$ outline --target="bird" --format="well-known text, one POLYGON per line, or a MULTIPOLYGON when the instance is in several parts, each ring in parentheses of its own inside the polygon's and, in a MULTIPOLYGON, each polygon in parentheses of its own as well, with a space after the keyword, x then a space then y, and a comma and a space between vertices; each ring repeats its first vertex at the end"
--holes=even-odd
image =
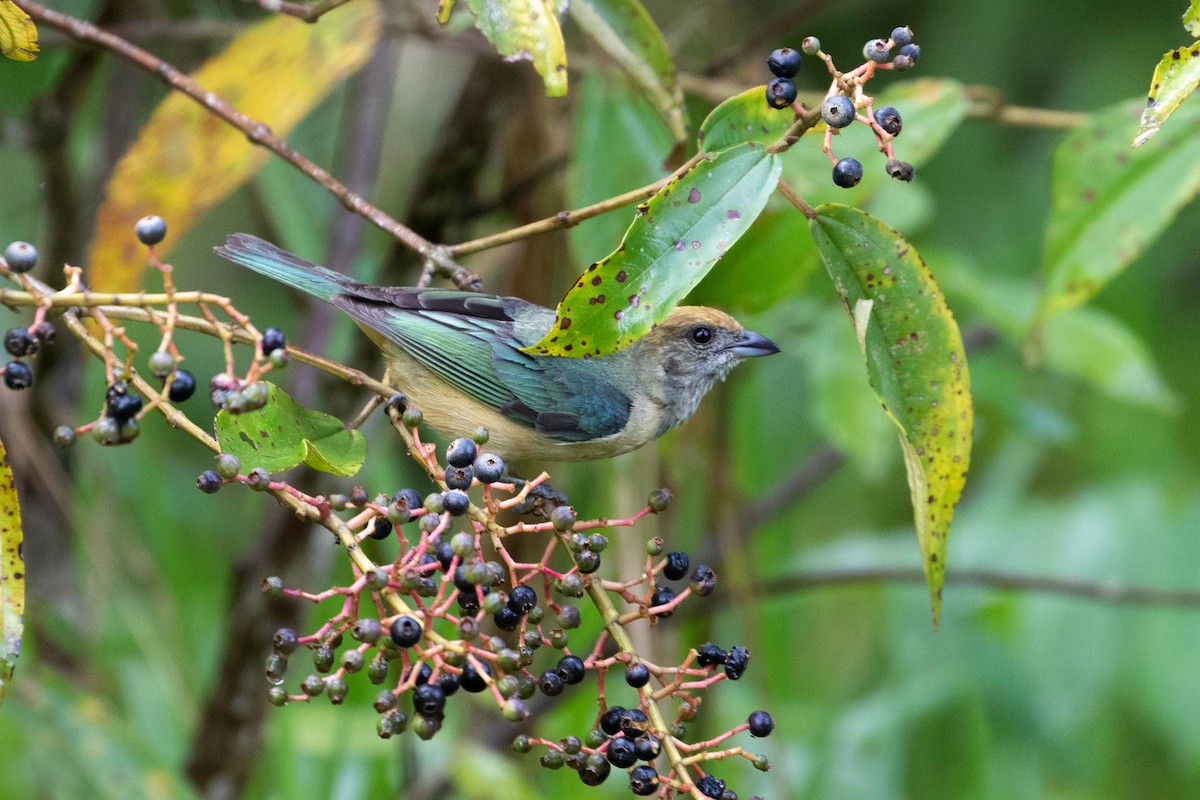
POLYGON ((767 337, 747 330, 726 312, 703 306, 677 306, 647 334, 618 352, 587 359, 526 353, 523 349, 541 340, 555 322, 555 311, 518 298, 451 289, 367 285, 308 261, 251 234, 233 233, 214 252, 226 259, 322 299, 348 314, 383 352, 392 385, 422 412, 424 420, 450 438, 481 426, 489 430, 488 449, 506 460, 582 461, 610 458, 638 448, 690 419, 709 390, 744 359, 779 353, 779 347, 767 337))

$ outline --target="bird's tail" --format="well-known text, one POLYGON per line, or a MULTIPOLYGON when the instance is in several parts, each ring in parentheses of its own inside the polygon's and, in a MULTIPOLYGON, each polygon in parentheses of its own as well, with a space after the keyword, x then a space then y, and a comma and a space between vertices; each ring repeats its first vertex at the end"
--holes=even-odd
POLYGON ((305 260, 258 237, 243 233, 233 233, 228 236, 226 245, 213 248, 216 253, 229 260, 288 285, 302 290, 328 302, 333 295, 353 290, 358 285, 353 280, 341 274, 305 260))

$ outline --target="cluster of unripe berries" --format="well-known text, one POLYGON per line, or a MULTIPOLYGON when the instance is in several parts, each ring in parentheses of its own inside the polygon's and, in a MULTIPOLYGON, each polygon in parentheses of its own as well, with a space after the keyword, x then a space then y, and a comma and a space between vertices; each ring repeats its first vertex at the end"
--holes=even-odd
MULTIPOLYGON (((766 98, 769 105, 779 109, 791 106, 797 96, 797 89, 792 80, 798 73, 801 62, 801 53, 829 60, 821 51, 820 40, 810 35, 803 40, 800 51, 785 47, 772 52, 767 61, 769 69, 776 76, 766 87, 766 98)), ((890 68, 902 71, 912 68, 919 58, 920 48, 913 41, 913 33, 906 25, 893 30, 889 39, 874 39, 866 43, 862 52, 869 66, 889 63, 890 68)), ((840 91, 836 80, 820 108, 822 120, 834 131, 847 127, 859 118, 855 99, 840 91)), ((838 187, 849 188, 858 184, 863 176, 863 164, 852 156, 837 160, 833 167, 832 180, 838 187)), ((888 141, 900 134, 903 122, 898 110, 889 105, 875 110, 872 115, 877 137, 882 133, 888 141)), ((884 169, 889 176, 897 180, 911 181, 915 175, 911 164, 889 156, 884 169)))

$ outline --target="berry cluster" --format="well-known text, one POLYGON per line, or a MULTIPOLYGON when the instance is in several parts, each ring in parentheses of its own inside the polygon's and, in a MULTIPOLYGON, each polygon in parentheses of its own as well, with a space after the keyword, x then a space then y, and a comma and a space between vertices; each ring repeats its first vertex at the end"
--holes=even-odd
MULTIPOLYGON (((864 94, 863 87, 878 70, 892 69, 904 72, 916 65, 920 52, 919 46, 914 43, 912 30, 905 26, 894 29, 888 39, 871 39, 863 47, 864 64, 844 74, 836 69, 830 56, 822 51, 819 39, 809 36, 802 41, 801 52, 823 59, 832 77, 832 82, 820 107, 821 117, 827 126, 823 150, 828 154, 833 165, 832 180, 838 187, 849 188, 859 184, 863 175, 863 164, 852 156, 840 159, 833 155, 832 137, 856 121, 868 125, 875 135, 879 150, 887 157, 885 170, 890 177, 907 182, 914 179, 913 165, 895 158, 891 141, 901 133, 903 123, 899 111, 890 105, 875 110, 873 97, 864 94)), ((801 54, 790 48, 783 48, 772 52, 767 64, 778 77, 767 86, 767 101, 772 107, 781 108, 791 105, 797 95, 790 78, 798 72, 801 54)))
MULTIPOLYGON (((339 705, 349 693, 348 676, 365 670, 369 682, 379 687, 374 703, 379 736, 389 738, 410 729, 422 740, 436 736, 455 694, 486 694, 506 719, 517 723, 530 717, 526 701, 538 693, 550 698, 576 691, 594 674, 598 693, 598 715, 583 733, 552 740, 524 734, 516 737, 512 748, 521 754, 540 748, 543 768, 572 768, 586 786, 604 783, 614 769, 626 771, 630 792, 667 798, 697 790, 702 796, 735 800, 737 795, 701 766, 738 755, 767 770, 767 759, 736 748, 718 750, 715 746, 744 731, 757 738, 770 734, 775 723, 766 711, 754 711, 746 722, 707 742, 688 743, 686 726, 699 712, 702 692, 718 682, 742 678, 751 657, 746 648, 703 644, 676 667, 647 662, 631 650, 623 626, 668 618, 687 598, 708 596, 716 589, 716 573, 706 565, 693 566, 685 552, 665 552, 661 538, 649 541, 644 572, 629 581, 602 580, 596 573, 610 541, 605 529, 634 525, 641 517, 667 509, 669 492, 653 492, 644 508, 626 520, 580 520, 564 497, 544 484, 545 475, 525 483, 506 476, 503 460, 479 449, 487 440, 486 429, 449 444, 443 468, 419 440, 420 412, 397 397, 392 404, 393 421, 408 427, 445 489, 423 496, 411 487, 373 498, 360 487, 347 494, 304 499, 322 515, 349 514, 343 522, 357 551, 368 537, 399 548, 391 563, 354 560, 354 581, 314 594, 286 587, 275 577, 262 584, 268 596, 300 598, 314 602, 341 599, 336 612, 310 634, 279 629, 265 665, 270 701, 278 706, 322 696, 339 705), (583 616, 575 600, 585 597, 613 608, 613 619, 596 641, 572 642, 583 616), (538 562, 517 561, 506 547, 510 536, 545 538, 538 562), (532 497, 543 521, 502 526, 495 520, 500 510, 530 507, 532 497), (282 685, 301 649, 310 651, 312 669, 291 692, 282 685), (631 692, 623 705, 608 704, 614 689, 605 680, 616 671, 631 692), (476 505, 468 492, 479 490, 482 500, 476 505), (668 702, 676 708, 672 719, 665 714, 668 702), (616 612, 614 598, 626 607, 616 612)), ((259 489, 295 490, 264 475, 242 475, 236 458, 223 454, 198 483, 205 492, 237 482, 259 489)))
MULTIPOLYGON (((32 386, 34 378, 33 369, 25 359, 32 357, 44 346, 53 343, 55 336, 54 326, 44 320, 44 309, 39 309, 34 322, 28 328, 16 327, 7 330, 4 335, 4 348, 13 358, 0 369, 5 387, 12 390, 23 390, 32 386)), ((38 254, 36 248, 27 242, 18 241, 10 244, 6 247, 0 269, 14 275, 23 276, 37 266, 38 254)))

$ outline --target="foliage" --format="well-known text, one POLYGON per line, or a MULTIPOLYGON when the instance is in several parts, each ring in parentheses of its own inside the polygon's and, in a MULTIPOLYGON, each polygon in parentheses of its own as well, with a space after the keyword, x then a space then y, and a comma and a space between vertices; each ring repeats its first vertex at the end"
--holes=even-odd
MULTIPOLYGON (((72 42, 25 1, 0 0, 0 149, 8 190, 0 199, 0 244, 27 238, 43 252, 34 277, 59 285, 62 263, 79 263, 92 290, 111 278, 126 308, 84 330, 108 357, 79 367, 63 342, 38 354, 33 390, 0 393, 0 432, 19 492, 31 582, 21 663, 0 708, 0 797, 205 793, 219 779, 251 796, 582 797, 574 770, 547 771, 505 753, 515 731, 491 708, 461 704, 433 742, 375 737, 369 695, 352 682, 345 709, 319 702, 266 712, 262 662, 272 652, 255 585, 266 573, 299 571, 286 585, 349 587, 364 574, 321 536, 277 539, 258 495, 229 486, 211 498, 193 488, 208 454, 159 420, 207 432, 281 410, 281 395, 249 414, 216 413, 205 397, 155 405, 164 383, 135 384, 147 406, 133 447, 50 449, 50 430, 100 413, 104 387, 150 352, 171 353, 198 376, 230 375, 260 325, 280 325, 305 346, 273 380, 334 436, 365 397, 349 390, 383 371, 354 328, 303 305, 210 257, 227 232, 247 229, 361 279, 408 284, 429 276, 482 284, 559 309, 559 329, 607 352, 638 336, 679 301, 721 306, 780 344, 782 354, 736 371, 682 430, 616 462, 554 470, 583 518, 635 508, 649 485, 671 485, 677 501, 638 534, 611 528, 604 577, 638 577, 653 533, 717 567, 717 602, 631 631, 637 651, 658 664, 678 664, 699 641, 741 642, 755 654, 746 679, 711 692, 687 736, 712 741, 758 706, 775 714, 777 732, 753 745, 774 768, 715 767, 745 797, 1191 796, 1200 791, 1193 623, 1200 523, 1195 288, 1196 113, 1191 48, 1168 52, 1143 103, 1150 65, 1179 35, 1174 10, 1139 16, 1101 3, 828 7, 799 23, 789 4, 570 3, 442 2, 437 29, 429 7, 379 20, 368 0, 326 4, 312 26, 246 5, 202 9, 189 19, 129 19, 125 2, 112 4, 103 24, 183 69, 320 166, 295 171, 191 100, 72 42), (859 110, 894 105, 905 121, 894 143, 859 123, 827 137, 824 124, 763 103, 766 51, 816 33, 845 75, 874 26, 908 22, 924 49, 914 72, 874 72, 859 110), (970 414, 944 375, 948 352, 969 360, 974 447, 954 430, 966 482, 937 462, 942 507, 958 505, 948 545, 943 524, 922 528, 925 472, 913 461, 928 419, 900 400, 937 380, 939 413, 970 414), (697 180, 725 179, 751 209, 697 256, 673 247, 724 208, 697 180), (623 331, 587 279, 590 262, 603 282, 638 274, 647 312, 623 331), (148 258, 129 233, 145 212, 167 215, 172 235, 148 258), (221 767, 203 766, 220 711, 252 709, 226 737, 221 767), (138 299, 148 270, 218 294, 165 291, 138 299), (878 148, 892 147, 917 170, 914 183, 888 180, 878 148), (833 160, 857 158, 866 174, 851 190, 829 182, 833 160), (209 140, 231 155, 174 159, 189 141, 209 140), (912 348, 899 336, 913 316, 936 349, 912 348), (945 569, 940 631, 930 631, 927 596, 940 588, 945 569), (900 293, 869 278, 881 265, 904 272, 900 293), (339 389, 312 388, 313 362, 335 371, 339 389), (363 219, 394 235, 401 220, 416 239, 363 231, 363 219), (1122 43, 1097 66, 1097 37, 1122 43), (172 37, 142 36, 141 22, 169 26, 172 37), (233 664, 258 674, 243 694, 233 664), (288 120, 254 103, 270 94, 288 120), (78 742, 65 763, 56 754, 62 740, 78 742), (682 188, 701 200, 671 207, 682 188), (198 297, 194 318, 171 317, 198 297)), ((405 464, 396 434, 378 411, 344 439, 370 456, 324 459, 354 479, 304 477, 313 494, 344 500, 358 536, 371 524, 354 488, 428 487, 429 463, 405 464)), ((25 279, 9 276, 2 329, 50 319, 65 339, 63 309, 107 306, 73 291, 35 312, 25 279)), ((547 749, 594 718, 596 697, 574 693, 538 715, 547 749)), ((808 55, 796 82, 807 110, 838 82, 818 56, 808 55)), ((15 571, 5 560, 0 657, 11 665, 15 571)), ((307 618, 294 602, 267 606, 299 630, 318 630, 338 608, 307 618)), ((366 537, 351 557, 391 563, 397 548, 366 537)), ((276 476, 266 488, 304 515, 303 501, 276 476)), ((605 692, 626 705, 637 696, 610 673, 605 692)), ((604 635, 593 618, 571 633, 572 645, 604 635)), ((86 18, 97 9, 72 0, 61 11, 86 18)), ((587 796, 629 796, 614 780, 587 796)), ((310 452, 300 435, 288 466, 310 452)), ((257 350, 248 373, 268 368, 257 350)))

